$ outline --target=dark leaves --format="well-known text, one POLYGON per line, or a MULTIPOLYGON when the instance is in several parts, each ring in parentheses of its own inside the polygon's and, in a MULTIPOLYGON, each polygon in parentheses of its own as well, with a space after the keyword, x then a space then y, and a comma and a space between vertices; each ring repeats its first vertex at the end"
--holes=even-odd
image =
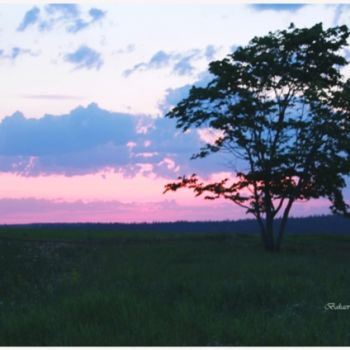
POLYGON ((239 181, 229 186, 227 178, 217 183, 201 184, 196 176, 178 178, 179 182, 167 185, 165 191, 175 191, 184 187, 192 189, 197 196, 204 194, 207 199, 225 198, 245 207, 252 213, 265 212, 267 204, 274 208, 274 201, 288 198, 293 200, 326 197, 332 201, 332 210, 345 213, 348 209, 340 192, 345 185, 344 177, 350 173, 350 82, 343 79, 340 69, 348 63, 340 53, 347 42, 350 32, 345 25, 326 29, 320 23, 308 28, 297 28, 293 25, 286 29, 253 38, 247 46, 238 48, 224 59, 210 63, 209 71, 215 78, 204 88, 193 87, 188 96, 166 115, 177 120, 177 127, 186 130, 193 127, 207 126, 223 133, 214 144, 204 146, 193 158, 203 158, 215 152, 224 151, 243 160, 239 181))

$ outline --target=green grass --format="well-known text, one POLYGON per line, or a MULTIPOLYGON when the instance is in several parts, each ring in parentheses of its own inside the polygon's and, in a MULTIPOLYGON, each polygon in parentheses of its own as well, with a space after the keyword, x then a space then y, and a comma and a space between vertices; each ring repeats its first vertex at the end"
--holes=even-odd
POLYGON ((287 237, 281 254, 270 254, 263 251, 257 237, 236 235, 164 234, 160 235, 107 232, 84 232, 81 228, 53 231, 31 228, 1 228, 0 237, 13 237, 19 240, 0 240, 0 345, 165 345, 242 345, 328 345, 350 345, 350 311, 325 311, 325 304, 331 302, 350 304, 350 239, 345 237, 327 237, 323 236, 287 237))

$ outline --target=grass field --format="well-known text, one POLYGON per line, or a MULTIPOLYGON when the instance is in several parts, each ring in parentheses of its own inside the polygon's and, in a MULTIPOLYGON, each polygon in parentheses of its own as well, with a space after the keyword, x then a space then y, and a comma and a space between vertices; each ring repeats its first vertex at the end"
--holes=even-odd
POLYGON ((258 237, 234 235, 178 234, 145 234, 89 231, 82 228, 63 230, 32 228, 5 228, 0 228, 0 345, 188 345, 329 345, 350 345, 350 310, 325 310, 324 306, 330 302, 350 304, 350 238, 344 237, 310 236, 287 237, 281 254, 269 254, 262 250, 258 237))

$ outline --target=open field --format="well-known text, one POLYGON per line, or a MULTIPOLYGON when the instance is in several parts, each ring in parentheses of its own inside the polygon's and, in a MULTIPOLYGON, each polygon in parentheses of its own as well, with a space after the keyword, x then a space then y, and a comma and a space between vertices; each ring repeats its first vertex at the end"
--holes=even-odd
POLYGON ((0 345, 261 345, 350 345, 350 310, 324 310, 326 303, 350 304, 350 237, 304 236, 287 237, 281 254, 269 254, 262 250, 258 237, 229 234, 156 233, 102 232, 81 228, 57 229, 21 227, 11 228, 2 227, 0 231, 0 345))

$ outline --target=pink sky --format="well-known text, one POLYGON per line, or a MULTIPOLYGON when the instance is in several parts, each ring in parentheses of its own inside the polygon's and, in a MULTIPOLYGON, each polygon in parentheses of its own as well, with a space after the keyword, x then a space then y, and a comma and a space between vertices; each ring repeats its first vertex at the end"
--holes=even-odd
MULTIPOLYGON (((244 210, 224 200, 208 201, 201 198, 194 198, 192 193, 187 190, 179 191, 175 193, 162 194, 164 184, 172 180, 151 175, 138 174, 134 177, 125 177, 121 174, 108 170, 92 174, 68 177, 59 175, 28 177, 5 173, 0 173, 0 181, 2 185, 0 191, 0 224, 47 222, 139 222, 195 220, 233 220, 247 217, 244 210)), ((291 215, 298 216, 308 216, 316 213, 321 214, 329 213, 327 200, 318 200, 305 203, 296 203, 291 215)), ((211 177, 212 180, 220 178, 227 174, 218 173, 211 177)))
MULTIPOLYGON (((0 70, 3 83, 0 87, 2 99, 0 110, 0 223, 65 222, 128 222, 194 220, 218 220, 246 218, 244 210, 226 201, 206 201, 185 190, 163 195, 164 185, 175 180, 179 176, 197 173, 207 179, 218 180, 229 175, 237 161, 231 157, 230 164, 223 158, 209 157, 202 162, 190 160, 191 155, 199 150, 204 141, 211 143, 216 136, 207 128, 187 131, 186 135, 176 129, 172 119, 162 118, 169 109, 187 95, 190 85, 207 83, 209 62, 223 58, 238 46, 247 44, 254 36, 285 28, 292 22, 300 28, 322 22, 325 27, 349 23, 350 7, 343 4, 315 4, 275 6, 255 6, 251 4, 210 1, 205 5, 194 2, 139 4, 124 0, 116 2, 63 4, 31 3, 0 5, 1 30, 0 57, 0 70)), ((291 214, 298 216, 329 213, 327 200, 296 204, 291 214)), ((347 67, 343 73, 349 78, 350 71, 347 67)))

